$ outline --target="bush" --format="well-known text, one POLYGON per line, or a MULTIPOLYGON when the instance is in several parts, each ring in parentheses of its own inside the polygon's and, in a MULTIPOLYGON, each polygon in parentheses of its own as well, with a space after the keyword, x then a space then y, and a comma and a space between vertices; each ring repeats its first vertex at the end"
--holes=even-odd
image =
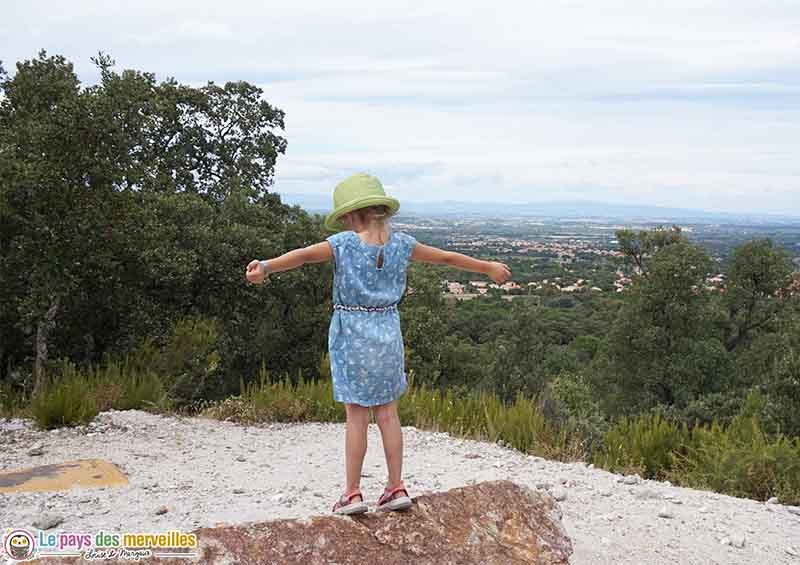
POLYGON ((72 363, 64 362, 61 378, 56 382, 45 387, 40 393, 33 397, 30 408, 34 419, 42 429, 49 429, 65 426, 73 426, 85 424, 94 419, 98 412, 97 405, 89 382, 84 375, 80 374, 72 363))
POLYGON ((675 453, 674 467, 668 474, 670 480, 686 486, 709 489, 730 495, 765 500, 775 495, 785 504, 800 504, 800 439, 791 440, 783 436, 770 440, 763 430, 756 416, 743 414, 736 417, 727 429, 717 423, 694 428, 684 453, 675 453))
POLYGON ((169 397, 176 407, 185 407, 211 396, 211 392, 219 386, 221 377, 220 356, 217 350, 217 343, 220 331, 220 324, 217 320, 197 317, 178 320, 173 326, 169 336, 161 347, 150 337, 142 342, 134 353, 126 358, 126 363, 132 371, 138 374, 154 374, 160 376, 169 397))
POLYGON ((689 433, 686 425, 679 426, 664 419, 661 413, 642 415, 634 419, 624 418, 604 434, 602 446, 593 458, 595 464, 614 472, 631 473, 635 472, 647 478, 663 480, 671 468, 673 453, 681 448, 686 442, 689 433))
POLYGON ((344 405, 333 400, 332 381, 328 380, 319 381, 307 380, 300 371, 295 382, 287 376, 272 383, 269 371, 262 364, 258 381, 247 385, 240 380, 241 395, 233 400, 213 403, 209 403, 203 410, 204 415, 211 417, 221 417, 243 422, 273 421, 278 422, 345 421, 344 405))
POLYGON ((92 420, 99 412, 110 409, 124 410, 133 409, 144 409, 162 412, 169 411, 172 407, 160 378, 151 372, 137 372, 126 362, 109 361, 103 366, 89 366, 79 370, 76 365, 63 359, 60 376, 30 401, 30 410, 37 423, 44 429, 85 424, 92 420))
POLYGON ((26 393, 26 388, 24 385, 25 377, 21 376, 19 372, 13 371, 9 371, 11 377, 8 381, 0 382, 0 418, 12 418, 24 415, 25 409, 29 403, 26 393))
POLYGON ((595 446, 601 444, 603 435, 608 429, 608 424, 597 400, 596 395, 588 381, 583 374, 577 373, 564 372, 548 383, 541 400, 547 419, 553 424, 566 429, 574 436, 581 438, 586 452, 590 452, 595 446))
POLYGON ((163 412, 172 409, 172 404, 168 397, 161 378, 150 370, 135 369, 127 360, 121 362, 109 361, 102 367, 89 366, 87 370, 88 374, 87 378, 99 411, 114 409, 120 410, 139 409, 155 410, 163 412))

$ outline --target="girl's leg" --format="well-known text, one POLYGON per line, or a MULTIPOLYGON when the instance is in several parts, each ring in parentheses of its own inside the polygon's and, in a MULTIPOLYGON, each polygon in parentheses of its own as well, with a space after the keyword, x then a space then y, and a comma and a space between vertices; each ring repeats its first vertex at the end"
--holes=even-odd
MULTIPOLYGON (((345 404, 347 421, 346 428, 346 467, 347 493, 360 487, 361 471, 367 448, 367 435, 369 420, 369 408, 354 404, 345 404)), ((352 502, 362 501, 363 497, 353 497, 352 502)))
MULTIPOLYGON (((375 407, 375 418, 381 432, 388 472, 388 487, 391 488, 398 486, 401 480, 403 449, 403 441, 400 420, 397 411, 396 400, 389 403, 375 407)), ((398 492, 394 497, 404 496, 398 492)))

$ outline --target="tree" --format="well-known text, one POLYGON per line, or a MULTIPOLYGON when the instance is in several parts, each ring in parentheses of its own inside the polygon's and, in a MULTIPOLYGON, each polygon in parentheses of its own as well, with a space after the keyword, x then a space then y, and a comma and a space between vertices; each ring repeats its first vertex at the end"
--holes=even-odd
MULTIPOLYGON (((26 363, 32 351, 37 389, 42 383, 50 345, 56 352, 91 359, 110 351, 121 350, 148 333, 165 334, 179 316, 201 313, 230 313, 264 299, 243 283, 242 267, 253 255, 265 255, 304 238, 322 239, 321 228, 300 210, 283 205, 277 195, 268 193, 277 156, 285 151, 286 141, 275 131, 283 128, 283 112, 263 101, 259 88, 239 81, 193 89, 171 79, 158 83, 152 74, 129 70, 113 72, 113 61, 102 53, 93 60, 101 70, 100 84, 82 88, 70 62, 42 51, 35 59, 18 63, 14 77, 0 72, 0 298, 0 378, 7 365, 26 363), (300 238, 291 223, 308 230, 300 238)), ((308 275, 292 278, 318 295, 328 279, 308 275)), ((300 342, 322 347, 321 339, 300 342)))
POLYGON ((438 270, 436 266, 412 263, 409 267, 407 285, 413 290, 404 296, 400 303, 402 332, 406 349, 406 368, 414 371, 420 381, 437 387, 441 384, 441 369, 442 353, 446 331, 446 324, 442 314, 444 310, 444 300, 440 291, 438 270))
POLYGON ((600 386, 606 390, 606 409, 612 413, 635 413, 661 405, 683 408, 698 397, 724 389, 732 374, 732 362, 723 345, 718 312, 703 291, 705 278, 710 262, 704 250, 684 240, 675 240, 666 245, 660 245, 648 260, 644 275, 634 277, 628 300, 622 308, 609 334, 600 386))
MULTIPOLYGON (((48 354, 48 339, 64 298, 76 289, 75 279, 65 276, 66 265, 73 269, 82 255, 83 247, 69 245, 89 222, 75 223, 73 211, 77 208, 85 210, 84 216, 90 216, 94 210, 94 194, 82 189, 79 171, 80 155, 80 135, 86 117, 79 104, 79 84, 71 65, 61 56, 48 58, 43 51, 38 59, 18 64, 15 78, 9 78, 4 72, 0 86, 4 97, 0 103, 0 235, 3 266, 1 277, 3 293, 3 341, 18 345, 25 341, 22 335, 35 335, 33 346, 35 362, 34 382, 37 390, 42 386, 43 366, 48 354), (17 326, 18 332, 11 331, 10 326, 17 326)), ((3 351, 7 359, 0 359, 0 368, 11 354, 11 349, 3 351)))
POLYGON ((688 241, 678 225, 668 229, 660 226, 651 230, 641 230, 637 232, 629 229, 617 230, 616 234, 620 250, 633 265, 636 271, 643 276, 648 277, 647 261, 659 250, 669 245, 677 243, 684 243, 688 241))
POLYGON ((728 310, 729 324, 725 343, 728 350, 732 351, 752 336, 754 331, 776 321, 778 316, 788 303, 790 297, 781 295, 781 290, 788 288, 792 280, 793 269, 790 255, 786 250, 776 247, 770 239, 762 239, 749 242, 737 247, 733 255, 726 288, 725 301, 728 310))

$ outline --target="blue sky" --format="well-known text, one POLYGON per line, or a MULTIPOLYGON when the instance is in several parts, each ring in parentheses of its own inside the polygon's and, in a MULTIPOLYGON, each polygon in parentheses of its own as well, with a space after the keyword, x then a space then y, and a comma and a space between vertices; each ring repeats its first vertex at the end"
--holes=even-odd
POLYGON ((275 190, 282 193, 331 194, 334 185, 350 173, 364 170, 380 176, 388 192, 402 200, 595 201, 687 207, 721 211, 798 213, 800 204, 800 1, 741 0, 456 2, 441 1, 433 3, 347 2, 139 1, 132 3, 75 0, 45 4, 6 0, 0 9, 0 56, 9 72, 17 60, 33 57, 40 48, 67 56, 87 84, 97 79, 89 58, 101 49, 115 58, 119 68, 135 68, 193 84, 242 78, 261 86, 270 102, 286 111, 288 150, 277 166, 275 190))

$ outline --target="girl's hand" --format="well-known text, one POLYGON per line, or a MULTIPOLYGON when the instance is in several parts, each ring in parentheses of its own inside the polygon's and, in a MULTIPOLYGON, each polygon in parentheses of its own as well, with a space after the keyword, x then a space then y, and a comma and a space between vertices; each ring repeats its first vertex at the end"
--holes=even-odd
POLYGON ((490 262, 490 267, 487 273, 488 276, 498 284, 501 284, 511 278, 511 272, 509 268, 505 263, 497 262, 490 262))
POLYGON ((259 260, 252 260, 248 265, 246 271, 246 279, 251 283, 255 284, 259 284, 263 282, 266 277, 266 273, 264 269, 259 260))

